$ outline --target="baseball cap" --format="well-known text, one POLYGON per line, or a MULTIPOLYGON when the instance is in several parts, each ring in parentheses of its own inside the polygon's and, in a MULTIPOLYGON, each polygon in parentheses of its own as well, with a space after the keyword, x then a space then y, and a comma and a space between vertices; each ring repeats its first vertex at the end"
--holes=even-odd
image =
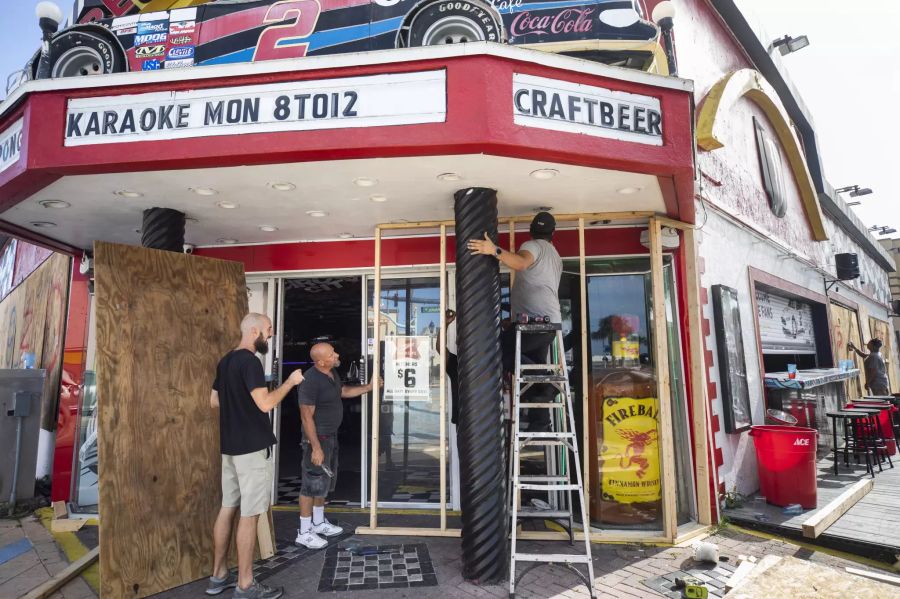
POLYGON ((543 211, 536 214, 531 223, 530 230, 533 233, 551 233, 555 231, 556 222, 554 217, 548 212, 543 211))

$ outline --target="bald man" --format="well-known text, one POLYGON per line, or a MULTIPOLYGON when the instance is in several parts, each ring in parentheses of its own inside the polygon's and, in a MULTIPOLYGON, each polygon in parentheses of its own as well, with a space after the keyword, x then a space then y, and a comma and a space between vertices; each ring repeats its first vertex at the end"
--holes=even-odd
POLYGON ((252 571, 258 516, 267 512, 272 485, 273 467, 271 447, 276 441, 267 415, 285 398, 288 392, 303 381, 302 372, 296 371, 279 387, 272 391, 268 390, 262 365, 255 353, 266 354, 272 333, 272 321, 263 314, 249 313, 241 322, 241 339, 239 345, 219 361, 210 398, 211 408, 219 410, 220 432, 220 449, 222 456, 222 505, 214 526, 214 569, 205 594, 216 595, 237 585, 233 596, 240 599, 276 599, 283 594, 282 588, 271 588, 254 580, 252 571), (239 508, 240 515, 237 531, 238 579, 228 572, 226 559, 235 517, 239 508))
POLYGON ((303 439, 302 481, 299 501, 300 513, 300 526, 295 544, 317 550, 328 545, 326 538, 339 535, 344 529, 329 522, 324 515, 325 497, 335 489, 338 467, 338 448, 337 435, 343 416, 342 400, 355 398, 371 391, 372 383, 362 386, 344 386, 336 369, 340 364, 339 355, 329 343, 318 343, 311 348, 310 356, 315 365, 305 373, 304 383, 299 387, 299 400, 303 439))

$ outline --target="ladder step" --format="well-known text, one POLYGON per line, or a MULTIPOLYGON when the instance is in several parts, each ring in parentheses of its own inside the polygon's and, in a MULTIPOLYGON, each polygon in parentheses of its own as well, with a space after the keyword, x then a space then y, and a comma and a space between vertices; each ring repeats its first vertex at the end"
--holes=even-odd
POLYGON ((585 555, 565 554, 532 554, 514 553, 512 556, 515 561, 534 562, 559 563, 592 563, 592 556, 585 555))
POLYGON ((519 409, 544 408, 564 408, 566 404, 562 402, 549 402, 545 403, 519 403, 519 409))
POLYGON ((520 371, 535 370, 561 370, 563 365, 559 364, 545 363, 547 364, 520 364, 520 371))
POLYGON ((516 483, 518 488, 522 490, 557 491, 572 490, 570 491, 580 490, 580 486, 576 484, 542 483, 544 484, 538 483, 528 484, 516 483))
POLYGON ((517 517, 522 518, 547 518, 551 519, 558 518, 568 518, 571 514, 570 512, 558 510, 542 510, 535 508, 524 508, 517 511, 517 517))
POLYGON ((520 475, 519 478, 520 481, 525 483, 534 482, 568 482, 569 478, 566 476, 533 475, 532 475, 520 475))
POLYGON ((545 332, 562 330, 562 327, 560 323, 542 323, 520 324, 517 323, 515 328, 523 333, 545 332))
POLYGON ((516 431, 515 435, 517 439, 552 439, 556 440, 569 439, 575 440, 577 437, 575 433, 571 432, 538 432, 516 431))
POLYGON ((517 380, 522 383, 541 383, 564 382, 568 380, 566 376, 560 375, 520 375, 517 380))

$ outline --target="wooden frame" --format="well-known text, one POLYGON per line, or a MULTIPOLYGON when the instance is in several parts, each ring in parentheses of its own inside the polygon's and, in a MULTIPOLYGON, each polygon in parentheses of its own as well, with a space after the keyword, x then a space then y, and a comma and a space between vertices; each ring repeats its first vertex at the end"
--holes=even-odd
MULTIPOLYGON (((599 540, 606 542, 651 542, 671 544, 682 538, 692 538, 703 533, 711 522, 711 501, 708 477, 709 439, 703 347, 695 234, 692 225, 648 212, 626 212, 554 215, 557 221, 576 221, 578 228, 581 312, 583 438, 582 469, 586 506, 590 500, 590 474, 588 458, 589 361, 588 357, 585 223, 590 220, 623 221, 649 219, 654 340, 653 356, 657 369, 657 389, 660 417, 660 453, 663 500, 663 534, 641 531, 617 531, 595 534, 599 540), (693 422, 698 525, 679 537, 677 522, 673 416, 667 340, 661 235, 661 226, 673 227, 681 231, 685 245, 686 281, 691 369, 685 376, 690 382, 693 422)), ((446 430, 445 328, 446 242, 447 228, 455 226, 455 221, 424 221, 422 222, 377 224, 375 236, 374 303, 374 358, 377 365, 380 359, 380 339, 381 244, 383 230, 433 228, 440 229, 441 258, 440 269, 441 300, 440 341, 441 345, 440 390, 441 420, 440 425, 441 497, 446 498, 446 430)), ((378 526, 378 453, 374 448, 371 455, 370 526, 357 528, 356 534, 436 536, 459 537, 461 530, 446 528, 446 500, 441 501, 440 528, 382 527, 378 526)), ((377 379, 373 384, 372 447, 377 449, 379 430, 379 392, 377 379)), ((551 531, 523 531, 519 538, 541 540, 569 539, 566 533, 551 531)), ((509 225, 510 251, 515 251, 515 224, 521 222, 530 222, 534 215, 500 219, 509 225)), ((575 538, 584 539, 584 532, 578 532, 575 538)))

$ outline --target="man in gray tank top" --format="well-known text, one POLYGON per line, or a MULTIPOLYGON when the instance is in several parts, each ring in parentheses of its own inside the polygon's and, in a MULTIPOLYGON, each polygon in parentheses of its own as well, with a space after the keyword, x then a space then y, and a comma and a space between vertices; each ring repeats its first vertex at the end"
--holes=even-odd
MULTIPOLYGON (((532 316, 549 316, 552 323, 562 323, 558 292, 562 270, 562 260, 551 242, 556 225, 554 217, 549 212, 539 212, 534 218, 530 226, 531 239, 522 244, 517 253, 509 252, 497 246, 485 235, 483 240, 474 239, 466 242, 471 254, 494 255, 500 262, 516 272, 511 294, 511 311, 514 320, 522 313, 532 316)), ((525 362, 546 363, 548 350, 556 335, 549 333, 523 335, 521 351, 525 362)), ((515 328, 511 327, 503 333, 502 344, 505 370, 512 371, 514 362, 515 328)), ((543 431, 549 428, 549 411, 544 409, 529 410, 529 431, 543 431)), ((523 401, 541 402, 550 400, 548 396, 554 392, 553 386, 544 384, 532 386, 533 393, 523 394, 523 401)))

